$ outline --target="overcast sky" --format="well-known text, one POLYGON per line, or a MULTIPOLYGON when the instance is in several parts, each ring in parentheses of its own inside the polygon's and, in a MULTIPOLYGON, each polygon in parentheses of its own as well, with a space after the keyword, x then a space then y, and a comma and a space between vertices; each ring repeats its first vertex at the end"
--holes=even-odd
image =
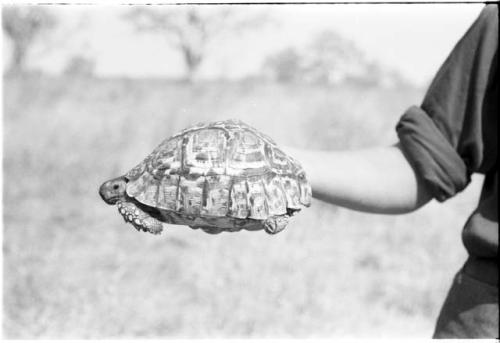
MULTIPOLYGON (((208 77, 214 76, 239 77, 258 71, 264 58, 269 54, 287 46, 305 47, 315 34, 324 30, 334 30, 355 43, 369 57, 388 67, 398 70, 418 84, 426 84, 458 40, 477 17, 483 5, 479 4, 386 5, 318 5, 236 6, 236 9, 252 15, 263 13, 274 19, 275 24, 256 27, 246 33, 218 40, 213 46, 211 54, 202 67, 201 74, 208 77)), ((69 56, 82 54, 95 59, 98 74, 104 76, 152 77, 181 76, 185 69, 178 53, 167 44, 164 38, 137 33, 122 16, 131 6, 50 6, 57 12, 61 22, 59 40, 51 51, 38 51, 31 61, 33 65, 50 72, 57 72, 63 68, 69 56)), ((10 44, 5 39, 5 61, 9 60, 10 44)), ((209 10, 214 6, 202 6, 201 10, 209 10)))

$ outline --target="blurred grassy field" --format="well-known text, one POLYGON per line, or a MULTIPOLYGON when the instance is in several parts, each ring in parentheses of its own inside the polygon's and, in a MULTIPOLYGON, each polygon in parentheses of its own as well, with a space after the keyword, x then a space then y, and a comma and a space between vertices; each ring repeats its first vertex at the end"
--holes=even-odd
POLYGON ((451 279, 466 256, 460 240, 461 226, 477 201, 480 180, 476 179, 467 191, 443 205, 433 203, 416 213, 404 216, 377 216, 348 211, 315 201, 312 207, 295 217, 287 230, 273 237, 261 232, 213 235, 173 225, 159 237, 137 232, 99 198, 96 190, 102 181, 125 172, 152 150, 163 138, 197 121, 230 118, 241 119, 275 138, 279 144, 312 148, 351 148, 395 142, 394 125, 408 105, 418 103, 424 93, 417 89, 381 90, 376 88, 291 86, 252 83, 205 83, 193 86, 153 80, 112 80, 21 77, 4 79, 4 336, 10 338, 83 338, 320 337, 429 337, 451 279))

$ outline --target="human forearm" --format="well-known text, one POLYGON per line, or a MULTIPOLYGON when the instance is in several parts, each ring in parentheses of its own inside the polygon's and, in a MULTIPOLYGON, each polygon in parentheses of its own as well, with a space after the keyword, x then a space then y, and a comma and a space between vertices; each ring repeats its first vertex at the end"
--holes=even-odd
POLYGON ((330 203, 356 210, 375 213, 395 214, 411 212, 429 201, 431 197, 424 185, 418 178, 399 146, 375 148, 353 151, 331 151, 305 150, 290 148, 285 150, 301 162, 305 169, 312 186, 314 197, 330 203))

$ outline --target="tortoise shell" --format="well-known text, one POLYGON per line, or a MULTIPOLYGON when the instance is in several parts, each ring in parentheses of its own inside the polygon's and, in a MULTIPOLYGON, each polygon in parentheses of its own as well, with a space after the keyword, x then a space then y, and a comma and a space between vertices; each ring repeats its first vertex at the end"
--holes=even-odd
POLYGON ((242 229, 257 230, 262 228, 262 222, 271 217, 288 216, 311 203, 311 189, 304 171, 299 163, 279 149, 274 141, 241 121, 229 120, 209 123, 201 123, 186 129, 165 140, 148 156, 139 164, 123 176, 128 180, 126 191, 128 196, 147 206, 159 210, 163 222, 188 225, 194 228, 216 227, 229 231, 236 231, 242 229))

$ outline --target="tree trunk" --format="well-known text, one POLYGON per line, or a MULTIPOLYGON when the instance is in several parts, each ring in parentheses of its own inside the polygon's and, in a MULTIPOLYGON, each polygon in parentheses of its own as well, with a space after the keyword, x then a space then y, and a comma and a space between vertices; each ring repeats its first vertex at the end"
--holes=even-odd
POLYGON ((182 49, 183 54, 186 67, 187 68, 186 73, 186 82, 191 83, 195 80, 196 75, 203 60, 202 54, 187 46, 183 46, 182 49))
POLYGON ((18 74, 23 72, 25 67, 26 54, 27 50, 27 46, 21 42, 15 41, 13 47, 13 53, 12 58, 9 69, 9 72, 13 74, 18 74))

